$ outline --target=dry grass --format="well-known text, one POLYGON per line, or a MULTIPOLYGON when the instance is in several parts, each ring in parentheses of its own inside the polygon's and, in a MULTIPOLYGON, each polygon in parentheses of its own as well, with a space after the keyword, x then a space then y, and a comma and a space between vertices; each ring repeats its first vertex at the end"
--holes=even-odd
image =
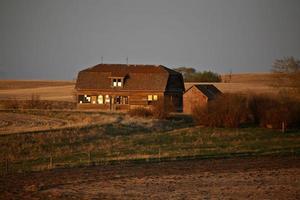
POLYGON ((86 112, 64 111, 52 111, 32 110, 28 111, 25 110, 21 111, 4 111, 0 112, 0 135, 8 134, 21 133, 36 131, 42 131, 60 129, 66 128, 79 127, 96 124, 104 124, 116 122, 119 116, 115 115, 107 115, 102 113, 96 112, 86 112))
MULTIPOLYGON (((258 94, 267 93, 272 94, 276 94, 278 93, 278 89, 274 87, 272 87, 272 74, 270 73, 246 73, 242 74, 232 74, 232 77, 230 83, 210 83, 208 84, 213 84, 224 93, 249 93, 249 92, 258 94)), ((196 84, 206 84, 204 83, 185 83, 185 88, 187 89, 193 85, 196 84)), ((224 80, 224 77, 228 75, 222 75, 222 79, 224 80)))
MULTIPOLYGON (((230 83, 252 83, 257 84, 257 83, 261 84, 268 85, 272 84, 273 74, 271 73, 237 73, 231 75, 231 79, 230 83)), ((225 79, 228 79, 228 75, 227 74, 223 74, 222 77, 223 83, 225 79)))
POLYGON ((41 100, 46 100, 67 101, 74 101, 73 96, 74 89, 74 85, 68 85, 66 86, 51 86, 34 88, 18 89, 12 89, 0 90, 0 100, 14 99, 23 100, 27 100, 31 98, 32 94, 39 95, 41 100))
POLYGON ((4 80, 0 80, 0 90, 4 90, 19 89, 39 88, 42 87, 52 87, 61 86, 74 85, 74 82, 72 81, 59 81, 41 80, 4 80))

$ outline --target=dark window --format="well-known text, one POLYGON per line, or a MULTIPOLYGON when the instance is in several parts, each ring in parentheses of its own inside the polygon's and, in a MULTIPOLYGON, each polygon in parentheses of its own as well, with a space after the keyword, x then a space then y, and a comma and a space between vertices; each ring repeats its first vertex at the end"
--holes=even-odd
POLYGON ((78 95, 78 103, 91 103, 91 96, 89 95, 78 95))
POLYGON ((128 96, 116 96, 114 99, 114 103, 117 104, 128 104, 128 96))

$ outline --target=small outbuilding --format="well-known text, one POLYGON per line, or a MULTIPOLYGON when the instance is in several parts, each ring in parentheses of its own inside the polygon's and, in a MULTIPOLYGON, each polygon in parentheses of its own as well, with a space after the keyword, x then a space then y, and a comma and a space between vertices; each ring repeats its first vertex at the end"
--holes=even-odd
POLYGON ((211 84, 200 84, 198 85, 194 85, 185 91, 184 95, 183 96, 183 111, 184 113, 191 114, 194 108, 200 106, 204 106, 206 105, 208 101, 215 99, 216 97, 222 93, 220 90, 213 85, 211 84))

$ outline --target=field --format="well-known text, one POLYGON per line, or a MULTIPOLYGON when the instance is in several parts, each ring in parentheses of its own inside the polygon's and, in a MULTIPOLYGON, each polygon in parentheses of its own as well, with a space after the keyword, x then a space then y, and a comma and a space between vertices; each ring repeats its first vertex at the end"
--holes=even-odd
MULTIPOLYGON (((73 102, 74 81, 0 81, 0 199, 147 199, 238 199, 296 199, 300 194, 300 158, 300 129, 289 129, 284 133, 279 130, 266 129, 251 125, 237 129, 223 128, 212 128, 197 126, 190 116, 174 113, 167 119, 161 120, 146 118, 131 117, 125 113, 90 111, 81 111, 74 109, 24 109, 10 110, 1 108, 1 100, 29 100, 33 94, 39 96, 41 100, 53 100, 59 102, 73 102)), ((277 89, 270 86, 272 82, 270 74, 233 74, 230 83, 215 83, 217 87, 224 92, 263 93, 278 93, 277 89)), ((186 89, 192 84, 186 83, 186 89)))
POLYGON ((2 111, 1 116, 27 116, 31 119, 38 119, 32 126, 26 124, 19 120, 11 120, 11 124, 2 126, 3 133, 0 137, 0 158, 8 159, 9 169, 5 169, 5 159, 0 166, 0 172, 5 174, 5 170, 11 173, 29 171, 38 171, 50 168, 72 167, 91 164, 98 165, 127 161, 138 162, 152 162, 168 160, 189 159, 220 157, 245 156, 278 154, 289 155, 298 155, 300 151, 300 143, 299 130, 290 130, 285 133, 275 130, 253 127, 236 129, 218 128, 208 128, 195 126, 190 117, 176 114, 171 116, 168 120, 159 120, 148 118, 134 118, 122 113, 111 113, 68 111, 54 111, 25 110, 21 111, 2 111), (45 125, 38 120, 46 120, 45 125), (14 128, 20 126, 21 128, 14 128))
POLYGON ((23 100, 30 99, 33 94, 39 96, 41 100, 45 100, 68 101, 73 101, 74 82, 70 81, 30 81, 4 80, 0 80, 0 100, 4 100, 13 99, 23 100))
MULTIPOLYGON (((0 80, 0 100, 15 99, 20 99, 22 100, 31 98, 32 94, 36 94, 43 100, 73 101, 74 99, 73 95, 75 83, 72 81, 28 81, 0 80)), ((270 73, 262 73, 258 74, 252 73, 246 74, 233 74, 230 83, 213 83, 223 92, 242 92, 246 93, 250 92, 257 93, 274 93, 278 92, 278 89, 271 86, 272 82, 272 77, 270 73)), ((185 85, 186 89, 190 87, 193 83, 186 83, 185 85)))
MULTIPOLYGON (((212 83, 219 89, 223 92, 227 92, 232 93, 236 92, 245 93, 268 94, 274 94, 278 92, 278 88, 273 87, 272 84, 273 79, 271 73, 245 73, 243 74, 233 74, 232 73, 230 82, 212 83)), ((186 83, 185 85, 186 89, 197 83, 186 83)), ((229 75, 222 75, 222 80, 228 79, 227 76, 229 75)))
POLYGON ((300 161, 299 157, 261 157, 258 158, 209 159, 211 160, 177 161, 158 163, 113 165, 93 167, 86 167, 70 169, 59 169, 42 172, 23 174, 9 175, 0 179, 0 199, 278 199, 291 200, 298 199, 300 195, 300 161))

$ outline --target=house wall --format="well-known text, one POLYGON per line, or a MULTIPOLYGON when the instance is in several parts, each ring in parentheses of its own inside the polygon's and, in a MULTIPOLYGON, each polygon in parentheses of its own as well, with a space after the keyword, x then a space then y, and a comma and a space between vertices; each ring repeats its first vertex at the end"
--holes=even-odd
POLYGON ((87 90, 79 90, 81 91, 77 91, 77 108, 80 109, 89 109, 110 110, 127 110, 140 106, 146 107, 150 107, 155 101, 148 101, 148 95, 156 95, 158 96, 158 100, 163 100, 164 98, 164 93, 162 92, 157 92, 153 91, 149 92, 141 91, 107 91, 87 90), (98 104, 96 101, 96 104, 90 103, 79 103, 78 98, 79 95, 89 95, 94 96, 103 95, 104 97, 104 104, 98 104), (127 96, 128 98, 128 104, 114 104, 112 100, 115 96, 127 96), (105 104, 105 95, 109 95, 110 97, 110 103, 105 104))
POLYGON ((208 100, 206 96, 200 91, 194 87, 191 87, 187 92, 183 94, 183 112, 187 114, 192 114, 193 109, 198 106, 204 106, 206 105, 208 100))

